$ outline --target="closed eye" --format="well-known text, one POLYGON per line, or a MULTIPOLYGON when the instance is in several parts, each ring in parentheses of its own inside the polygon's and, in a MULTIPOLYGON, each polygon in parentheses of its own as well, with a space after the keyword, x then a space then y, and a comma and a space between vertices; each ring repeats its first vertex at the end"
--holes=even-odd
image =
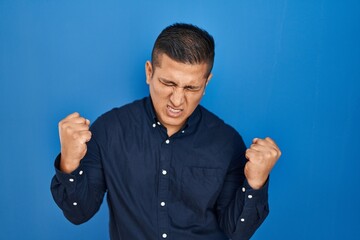
MULTIPOLYGON (((178 87, 178 86, 175 82, 161 78, 158 79, 160 83, 168 87, 178 87)), ((201 90, 202 88, 202 86, 198 86, 186 85, 188 86, 184 86, 183 89, 191 92, 196 92, 201 90)))
POLYGON ((184 89, 186 89, 186 90, 195 92, 200 90, 201 88, 202 87, 194 86, 185 86, 184 89))
POLYGON ((163 85, 173 87, 171 86, 175 86, 177 85, 173 82, 169 81, 159 78, 159 80, 163 85))

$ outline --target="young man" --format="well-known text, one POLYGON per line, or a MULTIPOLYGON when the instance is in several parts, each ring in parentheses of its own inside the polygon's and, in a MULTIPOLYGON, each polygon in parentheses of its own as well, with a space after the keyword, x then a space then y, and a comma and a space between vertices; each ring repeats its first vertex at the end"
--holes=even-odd
POLYGON ((90 219, 98 210, 106 191, 110 217, 110 239, 151 240, 155 239, 192 240, 249 239, 268 215, 268 199, 267 194, 269 173, 281 154, 280 150, 271 138, 254 139, 252 145, 247 150, 240 135, 231 127, 199 104, 205 92, 205 88, 212 76, 211 71, 214 59, 214 40, 207 32, 195 26, 187 24, 174 24, 164 29, 156 40, 152 54, 152 60, 145 63, 146 81, 149 86, 150 96, 119 108, 115 108, 99 117, 89 129, 90 121, 73 112, 59 123, 61 151, 55 162, 56 174, 52 181, 51 189, 54 199, 69 220, 75 224, 80 224, 90 219))

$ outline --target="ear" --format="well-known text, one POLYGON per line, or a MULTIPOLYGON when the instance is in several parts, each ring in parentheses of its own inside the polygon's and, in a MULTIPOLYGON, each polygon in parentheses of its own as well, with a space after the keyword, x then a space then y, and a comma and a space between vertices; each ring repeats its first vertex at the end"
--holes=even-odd
POLYGON ((150 82, 151 77, 152 79, 153 70, 152 63, 150 61, 146 61, 145 66, 146 79, 146 83, 149 84, 150 82))
POLYGON ((206 81, 206 86, 207 86, 211 79, 213 75, 211 74, 213 73, 210 73, 206 81))

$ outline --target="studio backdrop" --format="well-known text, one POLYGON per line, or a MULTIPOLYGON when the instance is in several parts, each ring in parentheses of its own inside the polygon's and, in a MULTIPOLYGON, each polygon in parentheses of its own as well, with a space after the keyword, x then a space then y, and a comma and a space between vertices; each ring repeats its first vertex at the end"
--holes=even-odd
POLYGON ((223 1, 197 0, 170 1, 70 0, 0 0, 0 240, 19 240, 108 239, 108 208, 105 200, 100 210, 90 221, 78 226, 67 221, 53 200, 50 191, 50 182, 54 172, 54 160, 60 149, 57 125, 59 120, 76 110, 93 122, 102 113, 148 95, 148 88, 145 82, 144 63, 150 59, 152 46, 157 36, 164 27, 176 22, 191 23, 205 29, 215 37, 216 53, 212 79, 201 104, 230 124, 241 134, 248 147, 253 137, 272 136, 282 149, 283 155, 271 173, 269 194, 270 214, 252 240, 357 239, 360 222, 359 198, 360 194, 360 160, 359 156, 360 136, 360 1, 256 0, 223 1))

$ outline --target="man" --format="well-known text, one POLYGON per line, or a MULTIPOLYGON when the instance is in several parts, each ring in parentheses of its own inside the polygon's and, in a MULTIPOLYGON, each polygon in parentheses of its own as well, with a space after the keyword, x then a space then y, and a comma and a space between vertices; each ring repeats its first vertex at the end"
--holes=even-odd
POLYGON ((164 29, 156 40, 152 54, 152 60, 145 63, 146 81, 149 86, 150 96, 119 108, 114 109, 99 117, 89 129, 90 122, 75 112, 59 122, 61 153, 55 161, 56 173, 52 181, 51 189, 54 199, 69 220, 75 224, 80 224, 90 219, 98 210, 106 191, 110 217, 110 239, 142 240, 147 239, 188 239, 192 240, 249 239, 268 214, 268 199, 267 194, 269 173, 281 154, 275 142, 269 138, 253 140, 253 144, 247 150, 241 137, 235 130, 199 104, 212 75, 211 71, 214 59, 214 40, 207 32, 195 26, 187 24, 174 24, 164 29))

